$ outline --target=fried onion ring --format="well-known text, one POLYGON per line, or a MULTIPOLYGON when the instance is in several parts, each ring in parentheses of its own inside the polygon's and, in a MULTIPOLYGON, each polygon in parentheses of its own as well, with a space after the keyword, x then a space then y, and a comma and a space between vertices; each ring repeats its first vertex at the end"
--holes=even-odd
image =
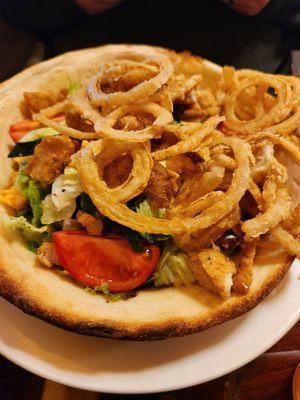
MULTIPOLYGON (((189 217, 185 218, 161 219, 148 217, 131 211, 127 206, 117 201, 107 188, 104 182, 99 178, 98 169, 91 148, 86 148, 80 151, 75 161, 75 165, 79 173, 83 190, 90 195, 93 202, 100 212, 109 218, 117 222, 140 232, 170 234, 176 235, 199 230, 212 225, 229 213, 230 213, 243 196, 249 185, 250 177, 250 163, 251 151, 249 146, 241 140, 237 138, 224 138, 224 142, 231 147, 235 157, 237 165, 231 184, 223 199, 209 207, 199 215, 193 218, 189 217)), ((139 172, 143 173, 143 169, 139 172)))
POLYGON ((95 123, 95 131, 101 136, 119 139, 120 140, 135 142, 139 142, 146 141, 153 138, 158 137, 156 133, 152 128, 152 125, 164 125, 172 122, 173 118, 171 113, 162 107, 155 103, 144 103, 136 105, 128 105, 120 107, 109 114, 106 118, 95 123), (138 130, 132 130, 128 131, 114 128, 114 126, 120 117, 134 112, 138 113, 141 112, 145 112, 151 114, 155 117, 155 120, 151 126, 138 130))
POLYGON ((266 208, 265 212, 258 215, 254 218, 243 222, 241 228, 248 238, 256 238, 265 233, 279 224, 283 220, 289 216, 291 212, 292 203, 291 198, 286 187, 275 187, 276 194, 276 198, 274 200, 274 183, 266 181, 264 186, 264 190, 265 194, 263 192, 264 199, 266 203, 266 208))
MULTIPOLYGON (((96 166, 98 176, 97 180, 100 180, 104 190, 117 201, 121 203, 127 202, 134 197, 138 196, 142 192, 146 186, 150 177, 153 163, 149 149, 149 145, 142 143, 127 143, 118 141, 111 139, 100 139, 82 150, 83 153, 92 151, 94 161, 93 163, 94 171, 96 166), (103 179, 103 171, 106 166, 115 159, 124 154, 130 154, 133 159, 133 164, 131 172, 125 182, 114 188, 109 188, 103 179)), ((77 154, 74 158, 75 164, 76 162, 77 154)))
POLYGON ((84 139, 94 139, 99 138, 97 134, 93 132, 83 132, 79 130, 70 127, 63 123, 56 122, 50 119, 54 116, 61 113, 65 113, 72 110, 72 106, 67 99, 65 101, 58 103, 54 104, 54 105, 47 108, 43 109, 37 114, 33 115, 33 119, 40 122, 45 125, 54 129, 61 133, 61 134, 69 136, 75 139, 83 140, 84 139))
POLYGON ((300 79, 293 77, 277 76, 246 70, 242 70, 236 73, 238 83, 231 88, 225 95, 224 105, 226 118, 225 125, 230 130, 244 134, 248 134, 268 128, 272 132, 281 134, 285 136, 289 134, 299 126, 300 122, 300 110, 299 106, 300 84, 300 79), (273 88, 276 94, 271 103, 269 101, 269 108, 266 109, 266 101, 270 96, 266 91, 268 87, 273 88), (255 94, 246 99, 242 97, 252 88, 256 88, 255 94), (242 98, 245 102, 246 108, 241 105, 242 98))
POLYGON ((126 105, 138 102, 143 101, 148 97, 153 95, 164 84, 169 80, 173 72, 173 66, 168 56, 156 51, 149 51, 145 53, 139 50, 133 51, 129 50, 122 53, 110 64, 110 69, 114 66, 131 63, 132 66, 137 63, 142 63, 143 66, 147 64, 158 65, 159 72, 152 79, 146 80, 138 84, 129 90, 123 92, 119 91, 111 93, 105 93, 101 88, 101 81, 107 67, 106 64, 102 66, 98 74, 91 78, 87 88, 89 99, 94 106, 106 108, 115 108, 119 106, 126 105))

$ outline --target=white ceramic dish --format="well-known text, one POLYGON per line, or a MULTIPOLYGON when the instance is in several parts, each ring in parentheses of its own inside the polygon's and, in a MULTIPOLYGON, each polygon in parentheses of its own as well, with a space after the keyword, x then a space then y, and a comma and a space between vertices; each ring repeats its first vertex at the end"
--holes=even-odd
POLYGON ((120 393, 147 393, 173 390, 195 385, 214 379, 246 364, 264 352, 282 337, 297 321, 300 317, 300 261, 295 261, 286 277, 273 293, 253 310, 241 317, 201 333, 185 337, 153 342, 131 342, 82 336, 57 328, 25 314, 4 300, 0 299, 0 353, 11 361, 40 376, 71 386, 94 391, 120 393))

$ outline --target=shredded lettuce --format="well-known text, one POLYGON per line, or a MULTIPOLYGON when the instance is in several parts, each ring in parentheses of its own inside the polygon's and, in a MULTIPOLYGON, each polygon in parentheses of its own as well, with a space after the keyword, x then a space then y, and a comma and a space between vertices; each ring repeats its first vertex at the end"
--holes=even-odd
MULTIPOLYGON (((139 203, 134 207, 136 212, 145 216, 157 218, 161 218, 165 217, 166 213, 166 209, 164 208, 157 208, 153 207, 149 201, 150 200, 145 199, 145 200, 139 203)), ((167 240, 171 237, 167 235, 157 234, 151 234, 140 232, 138 232, 140 236, 141 236, 149 242, 154 243, 158 241, 163 241, 167 240)))
POLYGON ((15 183, 16 188, 25 196, 27 197, 27 191, 29 183, 30 177, 25 174, 23 170, 20 170, 16 178, 15 183))
POLYGON ((136 205, 135 208, 136 212, 145 216, 157 218, 164 218, 166 214, 166 209, 164 208, 156 208, 152 205, 151 204, 148 199, 145 199, 145 200, 136 205))
POLYGON ((101 285, 97 286, 94 288, 88 287, 88 286, 83 289, 88 293, 92 295, 102 294, 106 297, 107 301, 113 301, 111 302, 122 300, 126 300, 134 296, 133 292, 124 292, 112 293, 110 292, 108 287, 108 283, 104 283, 101 285))
POLYGON ((36 183, 32 180, 30 180, 28 188, 28 197, 32 211, 33 216, 32 219, 32 224, 36 226, 40 226, 42 213, 41 202, 41 193, 36 183))
POLYGON ((24 216, 16 217, 11 216, 4 214, 2 218, 2 222, 4 227, 8 229, 15 230, 19 230, 28 242, 28 246, 32 249, 34 247, 39 247, 45 239, 47 239, 49 235, 48 227, 44 226, 39 228, 28 222, 24 216))
POLYGON ((52 186, 51 194, 47 195, 42 202, 42 215, 41 220, 43 224, 51 224, 55 222, 64 220, 71 217, 76 208, 76 197, 79 196, 82 191, 78 173, 76 169, 70 167, 66 167, 63 174, 57 177, 53 183, 52 186))
POLYGON ((41 203, 43 196, 43 190, 36 181, 35 181, 28 176, 21 170, 18 175, 15 182, 15 186, 29 201, 32 213, 32 218, 31 223, 35 226, 41 226, 41 220, 42 212, 41 203))
POLYGON ((49 127, 43 127, 45 128, 41 128, 33 130, 24 135, 19 141, 19 143, 23 143, 32 142, 42 139, 49 136, 55 136, 60 134, 61 133, 49 127))
POLYGON ((172 285, 177 286, 183 285, 188 286, 195 282, 195 278, 191 270, 188 265, 187 256, 176 247, 172 242, 168 242, 165 246, 162 255, 154 273, 154 277, 153 281, 155 286, 168 286, 172 285))

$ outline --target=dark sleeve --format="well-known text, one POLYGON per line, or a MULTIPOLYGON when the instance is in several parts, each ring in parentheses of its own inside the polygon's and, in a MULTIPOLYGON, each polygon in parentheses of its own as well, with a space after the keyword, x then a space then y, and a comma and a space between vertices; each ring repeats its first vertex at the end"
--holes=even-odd
POLYGON ((300 0, 271 0, 269 3, 258 16, 258 18, 265 19, 274 22, 285 30, 291 32, 296 32, 300 33, 300 0))
POLYGON ((290 49, 300 49, 300 39, 299 41, 300 33, 300 0, 271 0, 264 10, 258 15, 258 18, 266 20, 272 23, 277 25, 281 30, 283 34, 284 39, 290 49))
POLYGON ((55 32, 73 25, 85 17, 85 13, 80 9, 73 0, 0 0, 0 17, 19 30, 26 32, 38 34, 45 34, 55 32))

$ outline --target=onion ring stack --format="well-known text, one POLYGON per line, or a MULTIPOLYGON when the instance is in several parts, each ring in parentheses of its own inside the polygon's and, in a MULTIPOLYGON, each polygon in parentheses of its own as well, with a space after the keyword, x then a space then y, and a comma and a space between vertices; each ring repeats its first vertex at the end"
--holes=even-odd
POLYGON ((90 197, 101 214, 122 225, 142 233, 171 235, 179 248, 186 252, 200 250, 215 245, 223 234, 232 230, 241 243, 240 271, 235 279, 235 286, 242 293, 251 283, 251 267, 261 238, 269 237, 292 255, 300 255, 299 226, 285 221, 294 221, 300 201, 300 180, 291 174, 290 161, 296 169, 300 164, 300 142, 296 131, 300 125, 300 82, 298 78, 267 74, 250 70, 237 71, 231 67, 224 67, 223 72, 206 83, 202 78, 203 61, 186 53, 178 54, 154 48, 150 50, 130 49, 117 52, 107 61, 100 63, 98 72, 83 81, 78 92, 68 97, 65 101, 40 111, 33 118, 77 140, 91 140, 90 144, 80 150, 73 158, 73 165, 77 168, 83 189, 90 197), (131 210, 125 203, 143 193, 151 178, 152 169, 158 164, 163 167, 176 189, 163 218, 146 216, 131 210), (115 187, 109 187, 104 180, 104 169, 112 162, 122 155, 130 155, 133 161, 131 170, 125 182, 115 187), (92 133, 50 120, 56 114, 76 112, 83 121, 88 121, 93 129, 92 133))

